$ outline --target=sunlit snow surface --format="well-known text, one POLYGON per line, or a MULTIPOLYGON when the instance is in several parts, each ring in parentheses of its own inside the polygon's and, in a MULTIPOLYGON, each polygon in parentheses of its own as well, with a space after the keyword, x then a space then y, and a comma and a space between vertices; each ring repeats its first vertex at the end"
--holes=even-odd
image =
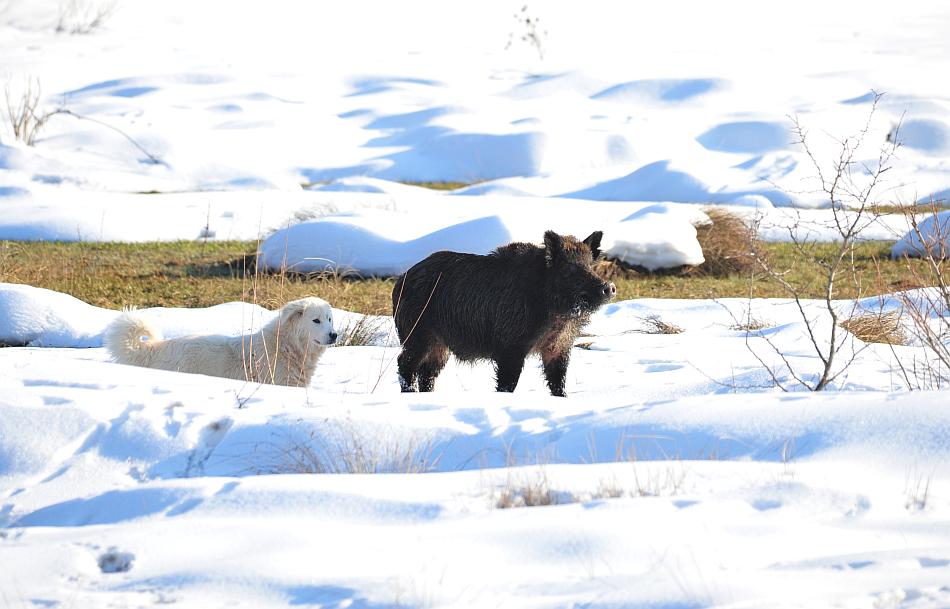
MULTIPOLYGON (((920 365, 923 350, 848 342, 842 357, 861 352, 827 393, 813 394, 796 385, 765 337, 784 354, 796 373, 809 381, 820 367, 792 301, 721 301, 640 300, 612 303, 597 314, 573 352, 566 399, 548 396, 537 359, 530 359, 515 394, 495 394, 490 365, 449 363, 431 394, 400 394, 395 372, 397 348, 388 318, 379 318, 375 346, 331 348, 308 388, 277 387, 113 364, 100 346, 101 331, 115 314, 48 290, 1 284, 0 311, 20 311, 18 318, 0 317, 0 341, 49 346, 0 348, 0 557, 5 566, 0 588, 8 602, 77 605, 284 606, 585 606, 843 606, 944 607, 950 600, 950 504, 946 489, 950 428, 945 391, 907 391, 896 363, 920 365), (498 509, 497 503, 541 484, 557 505, 498 509), (651 315, 685 330, 680 334, 649 334, 651 315), (749 336, 734 327, 751 316, 767 326, 749 336), (756 357, 760 357, 792 391, 780 392, 756 357), (397 473, 321 474, 355 468, 397 473)), ((257 306, 232 303, 206 309, 150 309, 169 337, 197 332, 242 333, 271 315, 257 306)), ((838 303, 849 314, 896 305, 872 300, 838 303)), ((804 303, 822 328, 820 303, 804 303)))
MULTIPOLYGON (((792 376, 811 383, 821 366, 794 302, 641 300, 612 303, 598 313, 573 351, 565 399, 549 397, 536 359, 530 359, 515 394, 494 393, 491 366, 449 363, 431 394, 400 394, 394 370, 398 347, 388 318, 379 318, 372 346, 331 348, 308 388, 288 388, 119 366, 100 348, 102 330, 116 314, 53 291, 0 284, 0 351, 0 605, 14 607, 501 607, 574 608, 813 607, 936 609, 950 606, 950 421, 945 388, 910 392, 907 385, 935 386, 924 349, 846 342, 839 366, 857 356, 824 394, 806 392, 792 376), (497 509, 536 487, 547 488, 556 505, 497 509), (650 334, 652 316, 685 330, 679 334, 650 334), (356 468, 429 473, 312 474, 356 468), (764 323, 760 332, 737 330, 751 319, 764 323)), ((840 152, 840 140, 863 130, 876 92, 884 92, 853 166, 857 180, 895 135, 902 144, 878 191, 883 202, 929 202, 950 192, 949 12, 941 2, 801 2, 771 11, 754 2, 581 3, 447 2, 122 2, 88 35, 67 33, 109 2, 0 1, 0 72, 15 102, 30 77, 41 81, 41 110, 70 109, 49 119, 32 147, 15 141, 5 120, 0 131, 0 239, 92 241, 259 239, 265 265, 394 274, 436 248, 483 252, 512 239, 539 243, 545 229, 582 237, 602 229, 605 249, 645 267, 696 263, 695 225, 711 203, 758 221, 764 239, 832 239, 835 228, 815 168, 789 128, 797 118, 824 173, 840 152), (442 194, 405 182, 452 181, 471 185, 442 194)), ((225 303, 206 310, 150 310, 166 335, 250 332, 273 314, 252 303, 225 303)), ((898 215, 870 224, 861 237, 896 240, 909 230, 898 215)), ((895 309, 896 296, 836 304, 844 315, 895 309)), ((822 341, 829 323, 819 302, 803 304, 822 341)))

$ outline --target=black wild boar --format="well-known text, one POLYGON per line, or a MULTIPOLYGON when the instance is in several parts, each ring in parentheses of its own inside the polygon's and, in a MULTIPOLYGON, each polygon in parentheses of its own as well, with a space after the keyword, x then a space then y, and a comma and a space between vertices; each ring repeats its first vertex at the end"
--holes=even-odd
POLYGON ((435 380, 446 363, 450 350, 461 361, 491 359, 495 365, 497 391, 511 392, 516 388, 527 356, 532 353, 540 354, 547 383, 552 395, 565 397, 565 379, 574 340, 593 312, 612 298, 616 292, 615 284, 602 281, 593 271, 593 262, 599 254, 602 232, 596 231, 582 241, 547 230, 543 247, 527 243, 513 243, 500 247, 486 256, 445 251, 435 253, 415 265, 397 280, 392 293, 395 325, 403 348, 397 360, 402 391, 431 391, 435 380))

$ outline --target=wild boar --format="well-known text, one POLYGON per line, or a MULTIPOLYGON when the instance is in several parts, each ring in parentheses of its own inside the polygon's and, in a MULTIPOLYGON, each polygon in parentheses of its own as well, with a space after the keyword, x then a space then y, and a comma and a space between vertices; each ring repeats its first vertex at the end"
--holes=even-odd
POLYGON ((518 242, 503 246, 486 255, 480 255, 443 251, 432 254, 412 267, 396 281, 392 294, 394 319, 402 350, 398 358, 398 372, 402 391, 431 391, 451 352, 461 361, 491 360, 495 365, 497 391, 510 392, 516 389, 527 355, 540 353, 545 379, 552 395, 565 396, 565 380, 573 343, 590 315, 616 294, 616 286, 600 279, 593 270, 593 262, 599 256, 602 231, 596 231, 582 241, 547 230, 544 235, 544 246, 518 242))

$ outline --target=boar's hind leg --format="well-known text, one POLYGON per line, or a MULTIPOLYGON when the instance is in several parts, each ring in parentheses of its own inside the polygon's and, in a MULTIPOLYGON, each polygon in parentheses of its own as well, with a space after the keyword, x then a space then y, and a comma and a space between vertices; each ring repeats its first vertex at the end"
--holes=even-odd
POLYGON ((436 378, 444 367, 448 359, 449 353, 447 347, 443 344, 439 343, 432 346, 419 367, 418 374, 418 383, 420 392, 431 392, 436 378))
POLYGON ((500 392, 513 392, 517 386, 524 364, 526 353, 519 351, 515 352, 506 352, 494 357, 496 372, 496 390, 500 392))
POLYGON ((412 360, 412 353, 404 349, 400 354, 397 361, 398 376, 402 392, 411 392, 415 391, 416 377, 416 368, 412 360))
POLYGON ((412 340, 405 343, 397 360, 397 367, 400 385, 402 392, 412 392, 416 390, 416 382, 419 368, 424 358, 427 347, 424 341, 416 340, 412 340))
POLYGON ((570 356, 570 350, 567 349, 562 352, 550 351, 542 353, 542 359, 544 375, 551 393, 553 396, 562 397, 566 397, 565 386, 565 382, 570 356))

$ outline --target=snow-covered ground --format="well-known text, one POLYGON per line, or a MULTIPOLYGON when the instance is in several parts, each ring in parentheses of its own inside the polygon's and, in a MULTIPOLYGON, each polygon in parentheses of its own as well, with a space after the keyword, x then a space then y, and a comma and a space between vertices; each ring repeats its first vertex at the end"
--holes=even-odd
MULTIPOLYGON (((797 116, 825 173, 838 154, 838 140, 857 133, 867 121, 875 90, 884 93, 854 166, 872 165, 898 122, 902 146, 874 200, 910 203, 950 191, 950 84, 932 75, 950 72, 949 12, 936 0, 895 9, 889 2, 802 2, 777 16, 751 2, 551 3, 532 5, 498 0, 477 3, 271 2, 266 9, 253 2, 208 3, 95 0, 9 0, 0 7, 0 70, 14 106, 29 83, 42 87, 38 113, 63 108, 90 121, 63 113, 50 118, 31 147, 15 140, 7 123, 0 132, 0 238, 126 241, 205 238, 260 239, 302 216, 355 225, 411 258, 420 248, 403 242, 461 223, 500 213, 503 224, 523 226, 515 237, 536 240, 552 224, 594 224, 606 233, 649 203, 728 204, 763 213, 765 238, 786 239, 790 212, 775 212, 774 206, 820 207, 829 204, 818 188, 817 171, 789 128, 797 116), (398 181, 468 181, 476 184, 451 194, 434 194, 398 181), (101 7, 113 8, 89 35, 55 33, 96 17, 101 7), (563 213, 551 215, 555 196, 563 213), (364 219, 362 213, 394 215, 364 219)), ((346 247, 345 236, 324 230, 318 259, 346 247)), ((897 239, 908 229, 896 220, 867 235, 897 239)), ((628 222, 619 232, 661 234, 653 223, 628 222)), ((696 256, 682 251, 673 261, 680 264, 696 256)), ((343 251, 342 267, 358 255, 343 251)))
MULTIPOLYGON (((459 607, 945 607, 950 605, 950 470, 950 416, 944 391, 907 391, 896 361, 920 365, 921 349, 848 342, 841 358, 861 352, 828 393, 812 394, 796 386, 766 338, 785 355, 796 374, 808 379, 820 370, 794 302, 773 300, 684 301, 641 300, 610 304, 597 314, 573 354, 567 399, 549 397, 537 361, 530 361, 515 394, 494 394, 490 366, 449 364, 432 394, 400 394, 394 368, 397 353, 388 318, 381 318, 378 345, 332 348, 322 359, 310 388, 285 388, 111 364, 101 345, 101 331, 115 314, 47 290, 0 284, 0 341, 33 346, 0 349, 0 596, 8 606, 182 606, 459 607), (532 492, 550 492, 555 506, 498 508, 532 492), (645 334, 653 315, 684 330, 681 334, 645 334), (761 336, 748 337, 734 325, 750 316, 767 324, 761 336), (793 391, 776 390, 757 353, 793 391)), ((169 336, 199 331, 239 333, 268 316, 255 306, 224 305, 202 310, 152 310, 169 336)), ((881 310, 878 299, 839 304, 844 312, 881 310)))
MULTIPOLYGON (((846 342, 839 366, 856 357, 825 393, 812 394, 793 379, 812 380, 821 367, 795 303, 779 300, 614 302, 598 313, 573 352, 566 400, 549 396, 533 359, 513 395, 494 393, 490 366, 449 364, 431 394, 399 394, 390 319, 379 317, 375 345, 330 349, 308 388, 288 388, 119 366, 101 348, 102 330, 116 314, 51 291, 0 283, 0 345, 0 392, 0 607, 511 607, 950 608, 950 411, 924 348, 846 342), (679 334, 649 334, 652 315, 685 330, 679 334), (550 497, 554 505, 517 508, 531 494, 550 497), (751 318, 766 326, 750 336, 734 327, 751 318)), ((840 141, 865 126, 876 91, 884 93, 852 167, 859 183, 899 122, 901 146, 873 201, 911 203, 950 193, 950 58, 950 10, 937 0, 908 3, 805 0, 779 9, 754 2, 389 2, 0 0, 0 72, 14 105, 31 79, 42 87, 38 111, 69 110, 50 118, 31 147, 15 140, 8 122, 0 118, 0 239, 106 241, 259 238, 265 265, 397 273, 436 248, 483 252, 509 240, 539 241, 546 229, 582 236, 603 229, 606 249, 650 268, 698 262, 694 224, 703 221, 702 205, 722 205, 756 220, 765 239, 835 237, 810 159, 789 131, 796 116, 824 172, 839 154, 840 141), (405 182, 458 180, 471 186, 441 194, 405 182), (105 17, 89 34, 71 35, 103 10, 105 17)), ((251 303, 223 303, 207 310, 152 310, 166 335, 245 332, 273 314, 251 303)), ((897 310, 904 296, 837 303, 844 315, 897 310)), ((899 215, 868 225, 861 237, 897 240, 909 227, 899 215)), ((821 342, 829 325, 819 303, 806 302, 821 342)))

